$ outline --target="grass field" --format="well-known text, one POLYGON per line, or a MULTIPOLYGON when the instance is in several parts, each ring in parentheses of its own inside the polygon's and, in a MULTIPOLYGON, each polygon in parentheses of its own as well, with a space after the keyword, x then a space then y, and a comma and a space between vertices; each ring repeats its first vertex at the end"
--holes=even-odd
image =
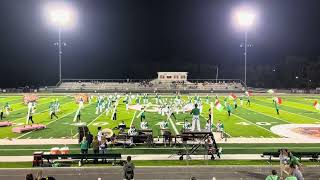
MULTIPOLYGON (((281 95, 283 102, 280 108, 280 115, 277 115, 273 105, 271 96, 255 96, 251 97, 251 106, 241 105, 238 99, 238 109, 232 111, 232 115, 228 117, 226 109, 220 112, 214 109, 214 124, 217 120, 221 120, 224 124, 226 133, 231 137, 280 137, 271 132, 270 128, 275 125, 284 124, 320 124, 320 112, 315 109, 312 105, 315 100, 319 100, 320 96, 291 96, 281 95)), ((76 112, 78 108, 78 104, 76 104, 74 98, 71 94, 67 95, 54 95, 56 94, 45 95, 41 95, 37 103, 37 108, 33 117, 35 123, 46 124, 48 129, 20 134, 12 133, 12 127, 0 127, 0 138, 35 138, 39 139, 54 138, 68 138, 77 136, 77 127, 73 121, 76 112), (49 104, 54 99, 59 99, 61 105, 60 110, 57 115, 60 118, 51 120, 49 114, 49 104)), ((118 100, 117 111, 118 120, 115 121, 111 120, 112 113, 107 113, 95 114, 96 106, 95 97, 90 104, 86 104, 81 113, 81 118, 82 122, 86 122, 90 130, 93 134, 97 134, 97 127, 108 128, 114 128, 123 120, 127 125, 134 124, 139 130, 140 126, 140 119, 138 115, 140 112, 133 109, 126 110, 125 104, 123 103, 124 95, 118 100)), ((15 126, 20 126, 26 123, 27 106, 22 103, 23 95, 0 96, 0 106, 2 107, 7 101, 11 106, 12 110, 9 116, 5 117, 3 121, 7 120, 13 122, 15 126)), ((146 119, 153 130, 155 138, 160 132, 159 122, 167 119, 167 116, 162 116, 156 112, 146 112, 146 119)), ((176 114, 177 120, 173 119, 169 120, 169 127, 173 134, 179 134, 185 118, 191 122, 192 116, 187 113, 176 114)), ((203 110, 200 119, 202 128, 204 127, 208 114, 208 110, 210 107, 210 103, 206 103, 206 97, 202 95, 203 110)), ((155 105, 156 101, 153 95, 149 95, 149 102, 155 105)), ((215 94, 211 94, 209 101, 213 103, 215 94)), ((173 100, 174 96, 168 96, 161 99, 173 100)), ((188 97, 183 94, 182 101, 188 101, 188 97)), ((219 98, 222 103, 224 97, 219 98)), ((189 95, 193 98, 194 95, 189 95)))

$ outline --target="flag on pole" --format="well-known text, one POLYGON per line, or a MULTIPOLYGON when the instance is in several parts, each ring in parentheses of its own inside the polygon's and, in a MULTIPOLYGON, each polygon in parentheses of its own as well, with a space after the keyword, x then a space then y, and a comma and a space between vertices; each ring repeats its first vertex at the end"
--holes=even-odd
POLYGON ((221 105, 219 101, 218 100, 215 104, 215 108, 219 111, 222 111, 223 110, 223 106, 221 105))
POLYGON ((234 100, 238 97, 236 95, 232 93, 232 94, 229 95, 229 99, 234 100))
POLYGON ((244 93, 248 96, 252 96, 252 92, 248 91, 247 91, 244 93))
POLYGON ((316 110, 320 110, 320 103, 319 105, 318 101, 315 101, 313 105, 314 106, 316 110))
POLYGON ((273 94, 275 92, 271 89, 270 88, 267 92, 270 94, 273 94))
POLYGON ((282 104, 282 98, 278 97, 275 97, 274 100, 276 103, 281 104, 282 104))

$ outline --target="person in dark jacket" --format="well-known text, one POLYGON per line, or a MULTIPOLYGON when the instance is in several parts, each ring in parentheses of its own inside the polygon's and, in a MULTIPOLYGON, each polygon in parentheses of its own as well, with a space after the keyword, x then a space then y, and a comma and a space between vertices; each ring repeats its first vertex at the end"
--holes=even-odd
POLYGON ((88 142, 88 146, 91 147, 91 144, 93 140, 93 136, 89 131, 86 137, 86 138, 88 142))

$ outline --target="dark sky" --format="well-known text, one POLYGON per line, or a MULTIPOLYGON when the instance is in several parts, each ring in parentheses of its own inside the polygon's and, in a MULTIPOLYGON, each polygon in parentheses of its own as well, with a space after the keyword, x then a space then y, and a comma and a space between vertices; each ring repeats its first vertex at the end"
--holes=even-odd
MULTIPOLYGON (((235 72, 232 78, 242 78, 243 54, 239 45, 243 39, 243 32, 235 27, 232 21, 232 10, 241 6, 250 6, 257 11, 257 20, 254 26, 249 32, 249 41, 255 46, 249 49, 248 58, 248 64, 272 64, 289 55, 306 56, 317 56, 320 45, 320 20, 320 0, 262 0, 254 1, 222 0, 218 1, 212 0, 77 0, 75 1, 66 1, 75 8, 77 20, 75 26, 63 30, 62 35, 67 45, 63 50, 63 78, 125 78, 129 76, 133 78, 149 78, 155 75, 157 71, 173 70, 177 71, 184 70, 182 66, 189 64, 193 65, 202 64, 223 66, 235 72)), ((20 86, 26 84, 54 84, 58 79, 58 60, 57 47, 52 44, 58 40, 58 29, 46 22, 44 8, 48 3, 56 1, 34 0, 0 0, 0 42, 1 74, 0 87, 20 86)), ((229 77, 226 73, 221 77, 229 77)))

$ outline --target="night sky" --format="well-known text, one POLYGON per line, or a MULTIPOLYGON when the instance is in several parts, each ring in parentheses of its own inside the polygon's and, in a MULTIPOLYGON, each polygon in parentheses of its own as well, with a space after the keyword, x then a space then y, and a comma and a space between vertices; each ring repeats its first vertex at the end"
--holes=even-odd
MULTIPOLYGON (((198 68, 201 64, 212 67, 221 66, 220 78, 243 78, 243 50, 240 45, 244 38, 244 32, 235 26, 232 20, 232 10, 241 6, 251 6, 257 13, 257 19, 248 34, 249 42, 254 46, 248 50, 248 64, 273 64, 287 56, 319 56, 320 22, 320 0, 265 0, 253 1, 223 0, 219 1, 211 0, 79 0, 75 1, 65 1, 76 10, 76 22, 74 26, 63 29, 62 36, 67 45, 63 50, 63 78, 151 78, 155 76, 157 71, 184 71, 187 65, 193 69, 189 74, 194 78, 215 78, 214 67, 211 75, 201 73, 198 68)), ((1 80, 0 87, 14 87, 26 85, 54 85, 58 80, 58 55, 57 48, 54 44, 58 38, 58 29, 46 20, 44 10, 45 5, 53 1, 37 0, 0 0, 0 36, 1 80)))

